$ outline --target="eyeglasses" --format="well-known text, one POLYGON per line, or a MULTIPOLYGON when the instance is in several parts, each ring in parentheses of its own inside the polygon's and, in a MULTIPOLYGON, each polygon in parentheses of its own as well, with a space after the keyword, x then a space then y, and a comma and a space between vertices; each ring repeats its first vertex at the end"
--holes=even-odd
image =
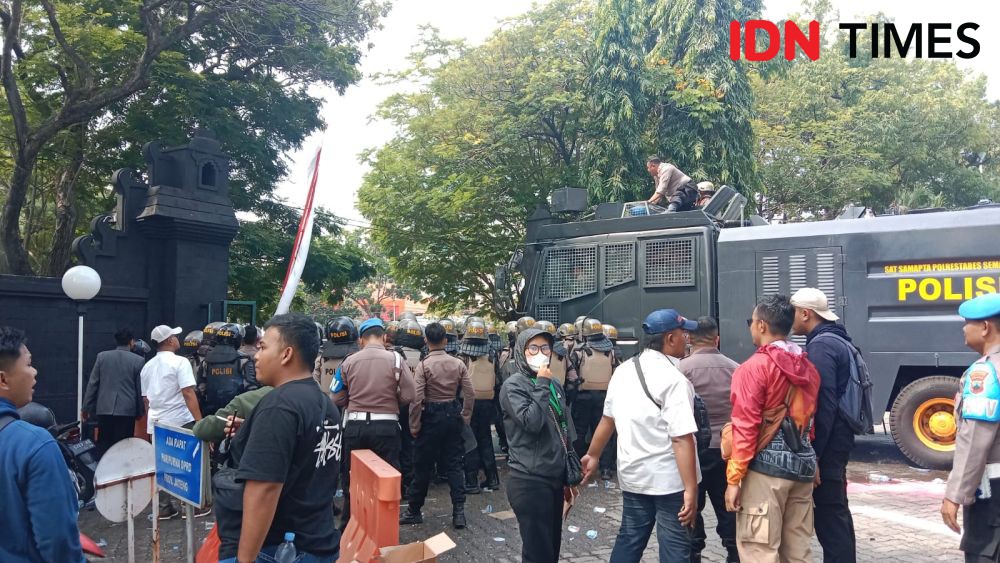
POLYGON ((547 355, 551 353, 551 347, 548 345, 540 345, 542 346, 532 344, 532 345, 527 346, 526 350, 533 355, 537 354, 540 352, 547 355))
POLYGON ((755 319, 749 318, 747 320, 746 318, 747 327, 751 327, 755 319))

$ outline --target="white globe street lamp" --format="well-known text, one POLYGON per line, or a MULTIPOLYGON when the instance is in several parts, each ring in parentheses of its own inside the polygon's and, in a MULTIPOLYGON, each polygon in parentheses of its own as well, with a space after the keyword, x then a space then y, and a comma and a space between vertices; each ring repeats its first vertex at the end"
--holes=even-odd
POLYGON ((101 279, 97 271, 87 266, 79 265, 68 269, 62 277, 62 288, 65 294, 77 303, 78 321, 78 357, 77 390, 77 417, 81 416, 82 410, 83 388, 83 349, 84 337, 83 333, 85 309, 85 303, 97 295, 101 287, 101 279))

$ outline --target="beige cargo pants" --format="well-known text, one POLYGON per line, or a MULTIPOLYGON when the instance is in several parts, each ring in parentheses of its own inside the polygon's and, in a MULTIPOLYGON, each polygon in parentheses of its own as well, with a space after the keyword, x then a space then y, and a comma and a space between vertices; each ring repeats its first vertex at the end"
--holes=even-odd
POLYGON ((752 563, 811 563, 810 546, 814 528, 813 499, 813 485, 769 476, 753 471, 748 471, 741 484, 741 507, 738 511, 736 537, 739 554, 742 561, 752 563))

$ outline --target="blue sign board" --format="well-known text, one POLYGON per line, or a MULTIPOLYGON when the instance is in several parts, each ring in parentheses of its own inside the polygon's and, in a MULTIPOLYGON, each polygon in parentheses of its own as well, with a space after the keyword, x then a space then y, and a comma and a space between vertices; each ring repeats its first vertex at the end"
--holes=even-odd
POLYGON ((205 502, 204 486, 207 481, 206 475, 208 466, 203 444, 190 430, 155 423, 154 427, 153 440, 155 455, 156 484, 161 490, 187 503, 200 507, 204 506, 205 502))

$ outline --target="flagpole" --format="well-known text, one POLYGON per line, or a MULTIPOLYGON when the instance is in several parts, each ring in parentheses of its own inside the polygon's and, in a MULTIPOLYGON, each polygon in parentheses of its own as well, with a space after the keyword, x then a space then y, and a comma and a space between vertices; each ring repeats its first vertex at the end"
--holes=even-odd
POLYGON ((275 314, 287 313, 289 309, 300 279, 308 254, 312 233, 312 228, 314 220, 314 201, 315 191, 318 181, 318 175, 322 146, 320 146, 311 164, 311 176, 308 194, 303 212, 282 286, 281 294, 275 314))

